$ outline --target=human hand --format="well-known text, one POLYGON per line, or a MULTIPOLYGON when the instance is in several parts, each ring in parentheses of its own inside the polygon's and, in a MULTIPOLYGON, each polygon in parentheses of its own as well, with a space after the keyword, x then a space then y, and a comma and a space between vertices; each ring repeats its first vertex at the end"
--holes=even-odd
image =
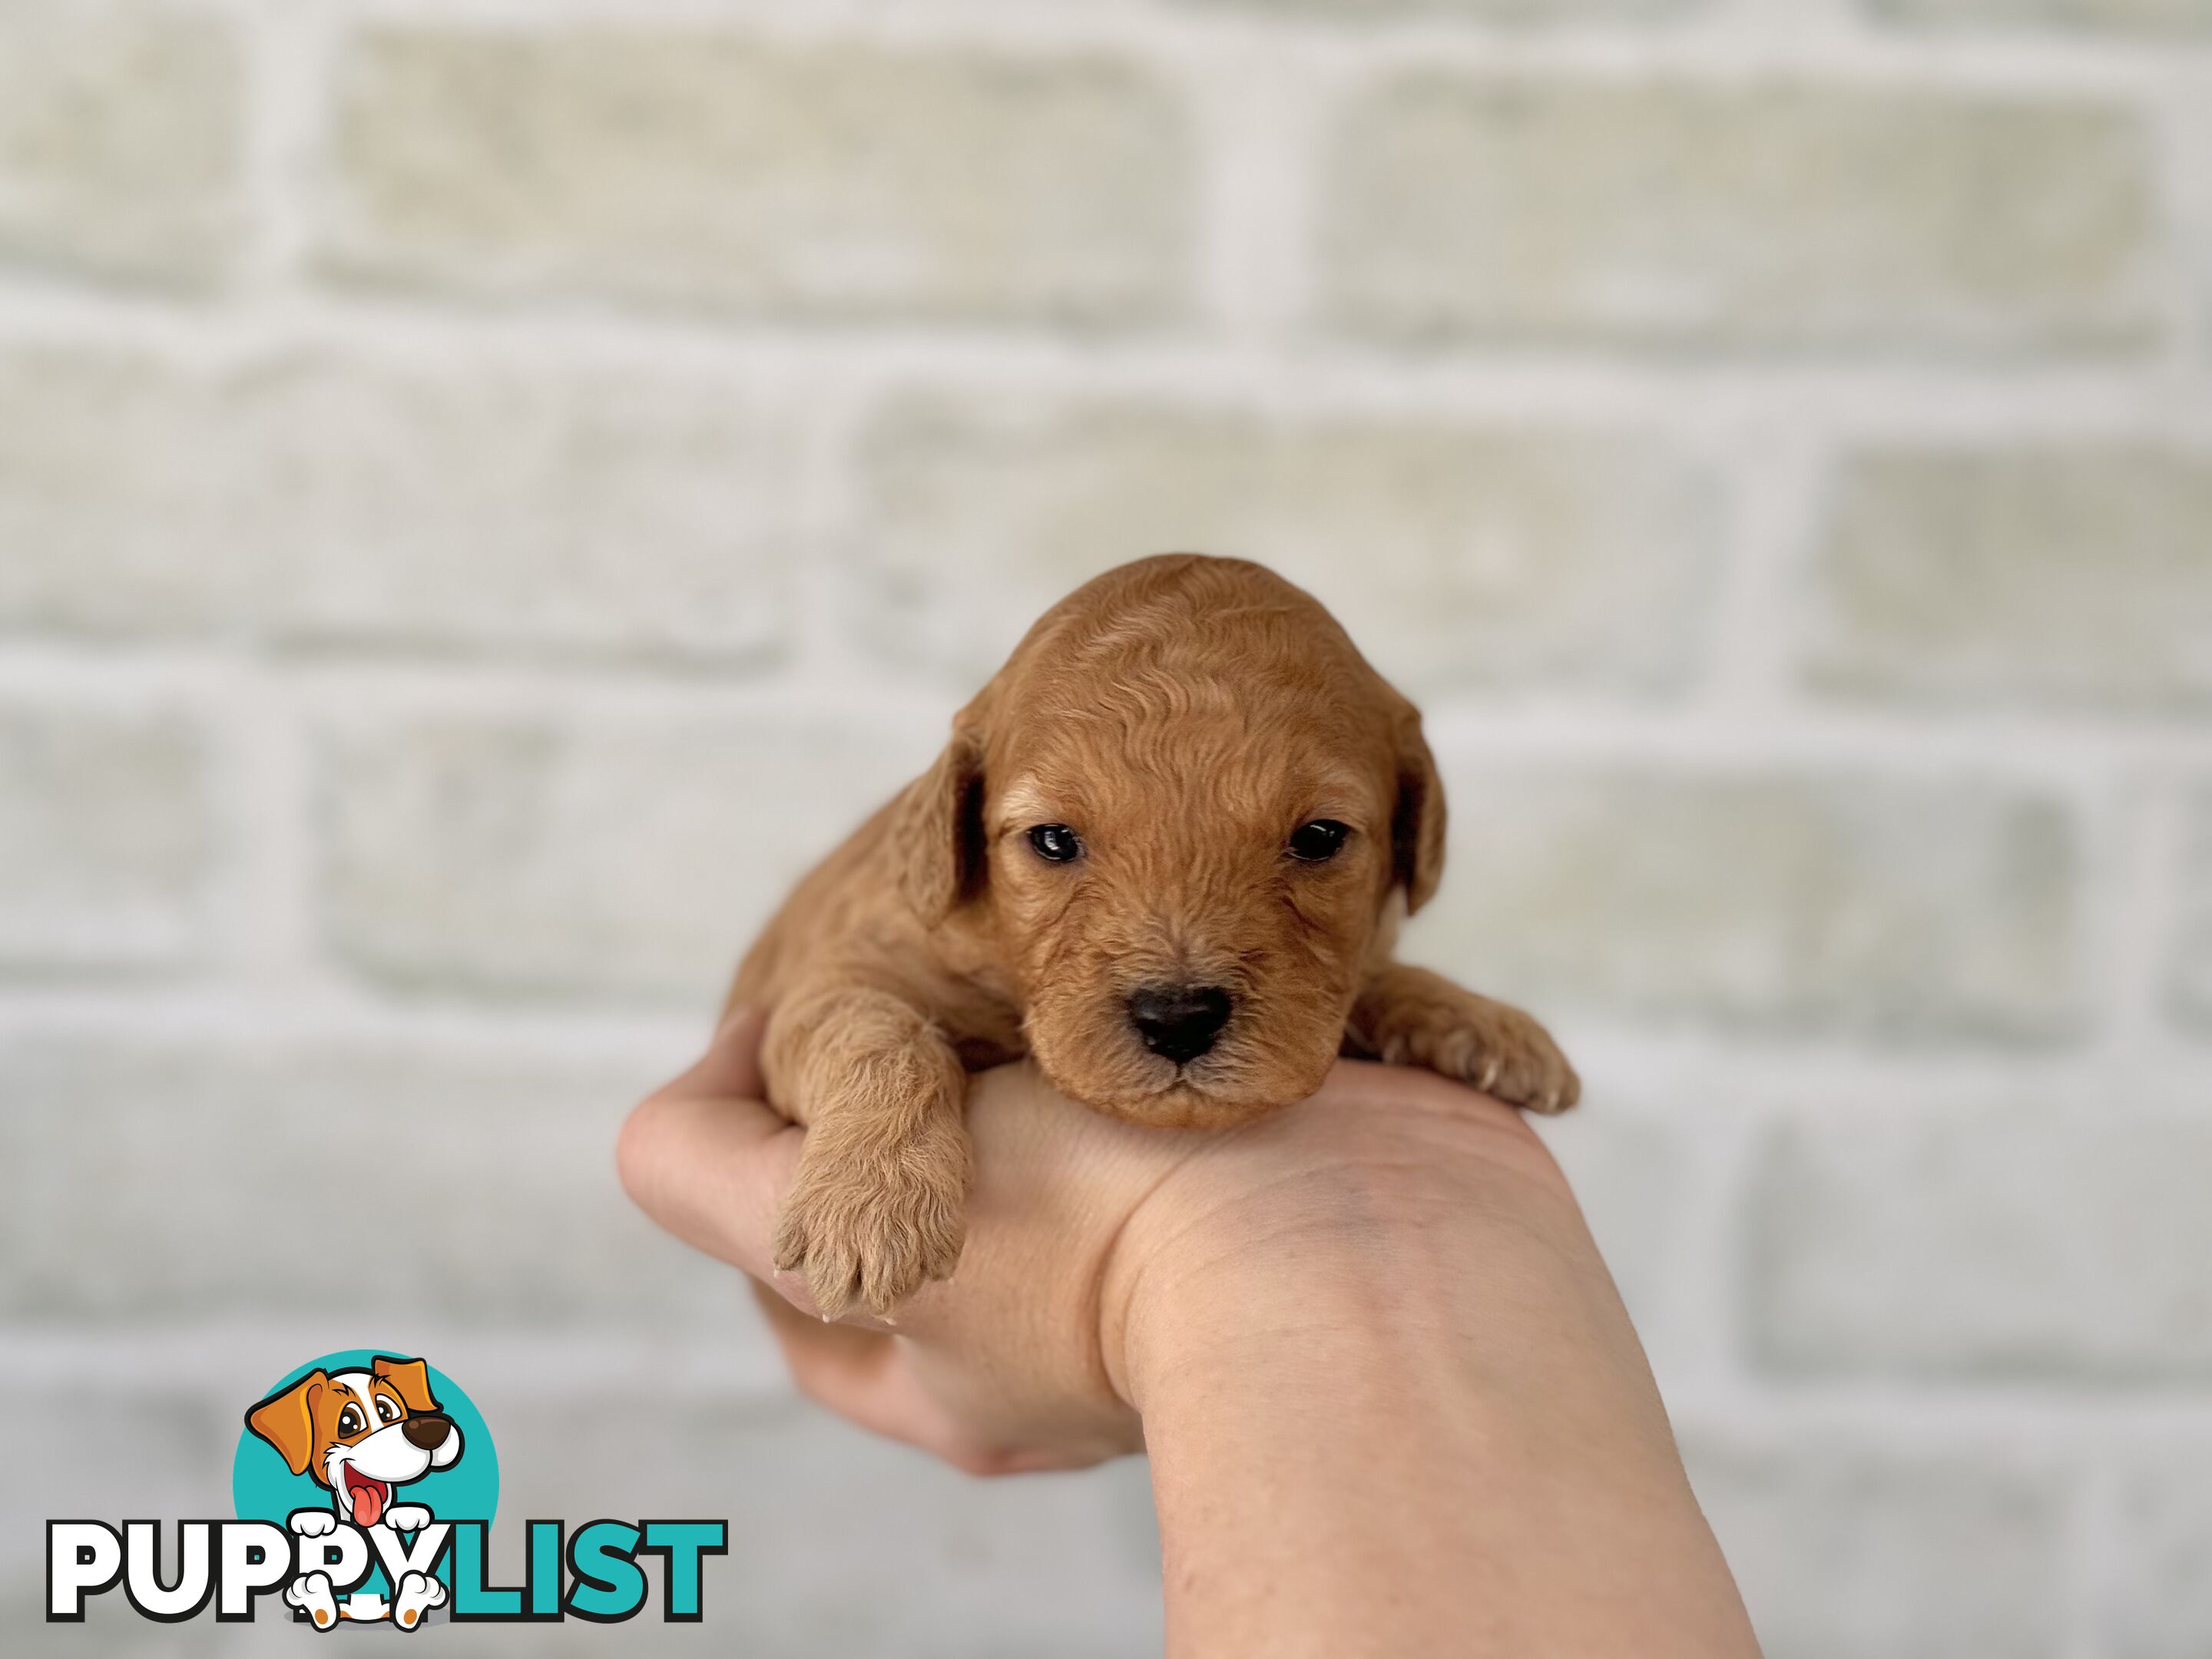
POLYGON ((1100 1116, 1062 1098, 1027 1064, 974 1077, 967 1114, 976 1154, 966 1243, 955 1278, 917 1293, 891 1324, 860 1314, 821 1322, 799 1275, 775 1273, 769 1241, 805 1134, 761 1103, 757 1017, 727 1023, 702 1062, 641 1103, 623 1130, 619 1167, 632 1197, 669 1231, 750 1273, 798 1386, 830 1410, 980 1474, 1075 1467, 1147 1449, 1161 1516, 1171 1652, 1756 1654, 1740 1601, 1692 1496, 1639 1346, 1561 1173, 1519 1113, 1426 1072, 1341 1061, 1316 1096, 1226 1133, 1146 1129, 1100 1116))
MULTIPOLYGON (((1480 1272, 1485 1252, 1470 1231, 1513 1233, 1516 1249, 1487 1255, 1502 1270, 1536 1239, 1591 1278, 1603 1275, 1561 1174, 1519 1113, 1425 1072, 1343 1061, 1313 1098, 1228 1133, 1131 1127, 1068 1102, 1026 1063, 1000 1067, 973 1079, 968 1115, 976 1156, 967 1241, 954 1281, 927 1287, 904 1304, 894 1323, 858 1311, 824 1323, 800 1274, 775 1270, 769 1241, 805 1133, 765 1106, 757 1054, 763 1018, 742 1012, 724 1024, 701 1062, 642 1102, 623 1130, 621 1174, 634 1200, 670 1232, 750 1274, 798 1386, 854 1421, 980 1473, 1080 1466, 1143 1448, 1132 1334, 1186 1356, 1194 1334, 1176 1328, 1224 1297, 1299 1324, 1325 1291, 1384 1301, 1421 1285, 1439 1265, 1480 1272), (1470 1244, 1464 1263, 1453 1262, 1453 1240, 1470 1244)), ((1623 1319, 1611 1334, 1634 1346, 1623 1319)))
POLYGON ((895 1325, 856 1309, 832 1324, 821 1319, 801 1273, 775 1270, 771 1246, 776 1216, 795 1171, 805 1133, 766 1107, 757 1057, 763 1017, 742 1012, 725 1024, 701 1062, 639 1104, 622 1132, 618 1164, 630 1196, 668 1231, 749 1273, 797 1385, 812 1399, 865 1427, 925 1449, 974 1474, 1079 1467, 1143 1449, 1141 1425, 1105 1358, 1104 1288, 1127 1223, 1166 1173, 1199 1148, 1195 1139, 1136 1130, 1067 1103, 1028 1066, 1008 1066, 973 1079, 967 1116, 978 1151, 965 1245, 954 1281, 927 1287, 902 1307, 895 1325))

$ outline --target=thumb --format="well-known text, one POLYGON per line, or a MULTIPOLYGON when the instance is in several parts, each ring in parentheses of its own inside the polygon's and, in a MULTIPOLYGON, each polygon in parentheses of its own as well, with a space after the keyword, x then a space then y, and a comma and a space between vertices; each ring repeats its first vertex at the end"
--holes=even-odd
POLYGON ((639 1103, 622 1127, 616 1153, 620 1178, 629 1196, 655 1223, 692 1246, 764 1280, 774 1275, 771 1241, 776 1213, 796 1170, 805 1133, 763 1103, 757 1055, 762 1017, 748 1012, 725 1023, 702 1060, 639 1103))

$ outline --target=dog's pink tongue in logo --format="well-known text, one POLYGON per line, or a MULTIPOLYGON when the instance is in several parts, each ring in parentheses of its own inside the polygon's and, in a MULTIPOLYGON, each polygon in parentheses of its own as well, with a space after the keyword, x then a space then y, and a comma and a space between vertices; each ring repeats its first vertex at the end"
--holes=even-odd
POLYGON ((387 1489, 386 1483, 358 1473, 351 1465, 345 1465, 343 1472, 352 1503, 352 1513, 355 1522, 363 1528, 375 1525, 383 1513, 387 1489))

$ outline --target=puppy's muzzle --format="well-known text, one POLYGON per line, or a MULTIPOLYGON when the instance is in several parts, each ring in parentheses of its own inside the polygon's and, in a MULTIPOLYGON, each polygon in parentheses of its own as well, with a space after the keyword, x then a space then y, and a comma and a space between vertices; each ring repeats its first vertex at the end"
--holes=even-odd
POLYGON ((403 1425, 403 1434, 409 1443, 422 1451, 434 1451, 445 1442, 453 1427, 450 1419, 441 1413, 410 1415, 403 1425))
POLYGON ((1229 1019, 1235 1004, 1230 992, 1217 986, 1158 985, 1141 988, 1127 997, 1128 1017, 1147 1048, 1180 1066, 1207 1052, 1229 1019))

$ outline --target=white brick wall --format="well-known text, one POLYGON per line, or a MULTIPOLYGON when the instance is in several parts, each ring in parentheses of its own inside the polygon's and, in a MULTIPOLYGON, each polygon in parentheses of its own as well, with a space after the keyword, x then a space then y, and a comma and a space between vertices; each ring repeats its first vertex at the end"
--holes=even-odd
MULTIPOLYGON (((945 715, 1043 603, 1099 565, 1172 545, 1268 557, 1315 588, 1426 706, 1455 805, 1455 860, 1416 953, 1554 1016, 1589 1079, 1589 1106, 1551 1133, 1613 1257, 1770 1650, 1787 1656, 2203 1659, 2212 1642, 2212 5, 2193 0, 18 0, 0 9, 0 1395, 37 1450, 0 1488, 0 1646, 63 1647, 30 1613, 44 1515, 187 1512, 219 1496, 242 1397, 308 1352, 365 1340, 430 1352, 493 1415, 518 1515, 584 1502, 731 1513, 738 1536, 707 1638, 757 1654, 1128 1653, 1158 1643, 1143 1470, 978 1488, 796 1406, 736 1288, 627 1213, 608 1167, 623 1108, 691 1052, 748 933, 799 867, 929 755, 945 715), (331 1213, 313 1178, 366 1115, 423 1151, 376 1277, 324 1285, 281 1240, 331 1213)), ((231 1650, 240 1636, 105 1620, 88 1632, 109 1650, 231 1650)))

